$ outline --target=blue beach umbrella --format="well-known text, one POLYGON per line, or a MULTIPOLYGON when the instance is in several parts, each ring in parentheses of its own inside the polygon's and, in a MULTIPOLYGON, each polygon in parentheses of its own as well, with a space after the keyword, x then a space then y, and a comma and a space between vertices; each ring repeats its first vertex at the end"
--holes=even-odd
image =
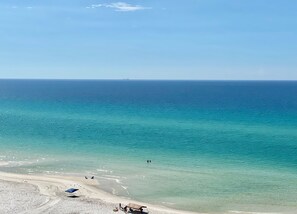
POLYGON ((79 190, 80 189, 71 188, 69 189, 68 189, 64 192, 73 193, 79 190))

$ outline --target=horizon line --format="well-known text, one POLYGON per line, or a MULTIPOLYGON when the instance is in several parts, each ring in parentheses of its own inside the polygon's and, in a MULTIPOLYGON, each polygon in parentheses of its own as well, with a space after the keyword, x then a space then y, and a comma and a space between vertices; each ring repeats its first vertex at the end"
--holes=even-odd
POLYGON ((288 81, 293 82, 297 81, 297 79, 278 79, 280 80, 272 79, 147 79, 127 78, 101 78, 103 79, 95 78, 94 79, 88 78, 1 78, 0 76, 0 80, 47 80, 54 81, 52 80, 61 81, 245 81, 249 82, 253 81, 274 82, 281 81, 290 82, 288 81))

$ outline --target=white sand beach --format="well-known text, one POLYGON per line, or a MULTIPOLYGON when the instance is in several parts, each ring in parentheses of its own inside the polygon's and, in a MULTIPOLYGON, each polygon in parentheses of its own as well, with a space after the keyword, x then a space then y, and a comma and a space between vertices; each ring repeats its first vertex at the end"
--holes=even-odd
MULTIPOLYGON (((136 203, 145 205, 149 208, 149 213, 156 214, 164 213, 165 214, 190 214, 193 212, 188 212, 175 210, 164 207, 152 205, 123 198, 109 194, 99 189, 100 185, 94 180, 74 177, 35 175, 16 174, 0 172, 0 214, 14 214, 19 213, 26 214, 37 214, 41 213, 54 214, 78 214, 82 213, 89 214, 98 213, 103 214, 116 213, 112 210, 120 204, 136 203), (65 190, 72 187, 80 189, 76 194, 77 197, 70 197, 65 192, 65 190)), ((118 213, 123 213, 125 212, 119 211, 118 213)))

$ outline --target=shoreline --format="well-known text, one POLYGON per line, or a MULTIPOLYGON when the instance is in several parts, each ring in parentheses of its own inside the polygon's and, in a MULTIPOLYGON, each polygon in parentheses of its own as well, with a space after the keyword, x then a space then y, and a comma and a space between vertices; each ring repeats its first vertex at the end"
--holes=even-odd
MULTIPOLYGON (((115 195, 104 190, 102 188, 96 179, 85 179, 84 176, 78 176, 34 174, 22 174, 0 171, 0 213, 11 214, 85 214, 104 214, 125 213, 121 211, 115 212, 112 210, 120 205, 119 204, 125 205, 132 203, 148 206, 149 214, 212 214, 212 212, 199 212, 180 210, 160 205, 147 203, 115 195), (80 189, 74 197, 66 194, 65 189, 74 188, 80 189)), ((271 211, 253 211, 235 210, 231 209, 224 212, 218 212, 224 214, 292 214, 296 212, 287 210, 283 212, 279 210, 271 211)))
MULTIPOLYGON (((52 213, 52 210, 56 209, 55 205, 59 203, 65 206, 69 203, 74 203, 66 195, 64 191, 69 188, 73 187, 79 189, 78 194, 82 206, 91 204, 93 206, 99 206, 97 213, 116 213, 112 211, 120 203, 124 204, 133 203, 142 204, 148 206, 149 213, 156 214, 162 214, 160 213, 169 214, 199 214, 196 212, 177 210, 157 205, 154 205, 125 198, 113 195, 100 189, 100 184, 98 184, 97 180, 93 180, 77 177, 46 175, 38 175, 18 174, 2 172, 0 170, 0 183, 5 181, 8 186, 8 182, 12 185, 17 184, 15 185, 21 184, 27 187, 32 185, 38 188, 38 192, 34 192, 36 199, 43 197, 47 198, 42 203, 37 205, 29 210, 21 213, 52 213), (99 210, 101 206, 103 210, 99 210)), ((23 194, 19 198, 25 199, 23 194)), ((81 210, 84 212, 83 206, 81 210)), ((125 213, 120 211, 117 213, 125 213)), ((65 210, 61 211, 62 214, 65 210)), ((13 189, 13 186, 9 187, 13 189)), ((62 206, 64 210, 66 208, 62 206)), ((58 210, 54 212, 60 212, 58 210)))

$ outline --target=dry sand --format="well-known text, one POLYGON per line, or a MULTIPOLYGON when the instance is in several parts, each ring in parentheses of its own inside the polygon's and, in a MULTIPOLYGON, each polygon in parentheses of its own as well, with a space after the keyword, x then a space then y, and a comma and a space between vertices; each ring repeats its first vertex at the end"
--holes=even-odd
MULTIPOLYGON (((164 207, 152 205, 146 203, 142 203, 109 194, 99 189, 97 181, 93 180, 75 177, 68 177, 37 175, 30 175, 16 174, 0 172, 0 214, 16 214, 20 213, 25 214, 93 214, 107 214, 116 213, 112 211, 120 203, 124 204, 133 203, 147 205, 151 214, 190 214, 193 212, 188 212, 175 210, 164 207), (80 189, 76 194, 79 197, 70 197, 63 191, 72 187, 80 189)), ((117 213, 123 213, 121 210, 117 213)))

